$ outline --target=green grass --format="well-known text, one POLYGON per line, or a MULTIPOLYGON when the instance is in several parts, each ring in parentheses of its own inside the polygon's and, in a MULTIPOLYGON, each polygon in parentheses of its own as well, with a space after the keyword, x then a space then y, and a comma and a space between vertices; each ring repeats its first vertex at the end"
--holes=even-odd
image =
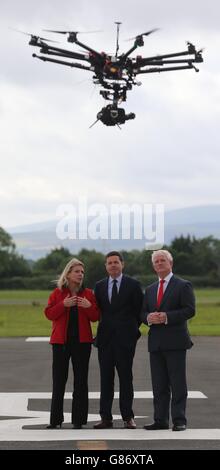
POLYGON ((48 298, 51 291, 43 290, 0 290, 0 301, 2 302, 6 300, 24 300, 37 301, 41 300, 46 302, 48 298))
POLYGON ((216 289, 212 288, 214 289, 196 289, 195 292, 197 305, 200 304, 215 304, 219 306, 220 308, 220 289, 216 289))
POLYGON ((0 305, 0 337, 29 336, 48 336, 50 333, 51 323, 46 318, 43 313, 43 308, 39 306, 25 305, 0 305))
POLYGON ((216 336, 220 335, 220 289, 195 289, 197 310, 195 317, 188 322, 190 333, 193 335, 216 336))
POLYGON ((196 316, 189 320, 188 324, 190 333, 193 335, 216 336, 220 336, 220 306, 215 304, 211 302, 209 304, 208 302, 204 304, 200 303, 197 304, 197 311, 196 316))
MULTIPOLYGON (((43 311, 49 295, 50 291, 39 291, 0 291, 0 337, 31 336, 49 336, 51 331, 51 322, 46 319, 43 311), (16 302, 14 305, 10 304, 10 301, 16 302), (18 301, 17 306, 16 301, 18 301)), ((189 330, 192 335, 216 336, 220 336, 220 290, 216 289, 202 289, 196 290, 197 308, 196 316, 188 322, 189 330)), ((142 334, 147 334, 148 328, 142 324, 141 329, 142 334)), ((93 324, 93 332, 95 335, 97 324, 93 324)))

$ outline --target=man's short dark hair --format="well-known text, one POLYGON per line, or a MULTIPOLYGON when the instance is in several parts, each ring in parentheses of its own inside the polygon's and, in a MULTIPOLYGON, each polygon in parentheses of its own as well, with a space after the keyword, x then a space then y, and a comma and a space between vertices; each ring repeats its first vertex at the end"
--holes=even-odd
POLYGON ((110 252, 106 255, 105 260, 107 261, 108 258, 112 256, 118 256, 121 262, 125 261, 124 260, 123 257, 121 253, 117 251, 112 251, 110 252))

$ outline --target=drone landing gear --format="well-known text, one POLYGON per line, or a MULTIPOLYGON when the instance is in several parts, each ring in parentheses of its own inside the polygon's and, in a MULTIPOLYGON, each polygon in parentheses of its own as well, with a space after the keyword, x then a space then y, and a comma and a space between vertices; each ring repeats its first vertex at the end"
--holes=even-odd
POLYGON ((119 108, 115 105, 110 104, 105 107, 104 107, 99 111, 97 115, 97 119, 95 122, 91 127, 99 120, 104 124, 107 126, 113 126, 118 125, 120 128, 120 125, 125 123, 127 120, 134 119, 136 114, 132 113, 126 114, 124 109, 123 108, 119 108))

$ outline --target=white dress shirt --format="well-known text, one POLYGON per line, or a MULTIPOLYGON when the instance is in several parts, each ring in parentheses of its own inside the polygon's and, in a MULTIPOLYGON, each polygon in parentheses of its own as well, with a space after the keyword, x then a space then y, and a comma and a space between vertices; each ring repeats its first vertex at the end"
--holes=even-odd
POLYGON ((123 274, 121 273, 118 277, 114 278, 113 279, 110 275, 108 281, 108 294, 109 302, 111 302, 112 292, 112 291, 114 280, 117 280, 117 285, 116 283, 118 293, 119 291, 122 279, 123 274))
MULTIPOLYGON (((164 279, 165 283, 164 281, 163 288, 163 293, 164 293, 172 276, 173 276, 173 272, 171 271, 164 279)), ((162 280, 162 278, 159 278, 158 281, 159 281, 157 295, 158 295, 159 288, 160 284, 160 280, 162 280)))

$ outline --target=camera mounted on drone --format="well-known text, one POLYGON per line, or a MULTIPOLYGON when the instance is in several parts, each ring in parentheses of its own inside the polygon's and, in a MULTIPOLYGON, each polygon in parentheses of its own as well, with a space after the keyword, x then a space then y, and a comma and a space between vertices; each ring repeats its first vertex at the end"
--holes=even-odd
POLYGON ((124 109, 122 108, 118 108, 117 105, 110 104, 105 107, 104 107, 98 112, 97 116, 97 120, 96 122, 99 120, 104 124, 108 126, 112 126, 124 124, 127 120, 134 119, 136 114, 132 113, 126 114, 124 109))

